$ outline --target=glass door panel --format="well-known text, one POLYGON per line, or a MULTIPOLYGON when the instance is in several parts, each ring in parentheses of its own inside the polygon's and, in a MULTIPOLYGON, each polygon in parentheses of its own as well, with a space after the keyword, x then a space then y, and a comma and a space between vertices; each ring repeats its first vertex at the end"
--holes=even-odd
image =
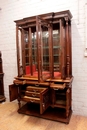
POLYGON ((22 58, 22 48, 21 44, 22 40, 22 29, 21 28, 17 28, 17 32, 16 32, 18 36, 17 38, 16 36, 17 40, 16 38, 17 44, 16 43, 17 47, 17 56, 18 70, 18 76, 22 76, 23 75, 23 71, 22 58))
POLYGON ((37 59, 38 61, 37 54, 37 47, 36 36, 36 32, 32 32, 32 48, 31 46, 32 52, 32 58, 31 56, 32 60, 32 63, 31 61, 32 65, 31 64, 32 67, 32 76, 36 78, 38 78, 38 68, 37 59))
POLYGON ((47 27, 46 26, 42 26, 42 40, 41 38, 42 42, 42 76, 43 80, 44 80, 48 78, 50 78, 50 61, 49 48, 49 31, 47 27))
POLYGON ((29 39, 28 37, 29 33, 28 31, 24 31, 24 43, 25 47, 24 45, 25 49, 25 64, 26 66, 29 65, 29 45, 28 47, 29 39))
POLYGON ((37 21, 37 37, 38 51, 38 66, 39 70, 38 73, 39 79, 38 79, 40 83, 40 81, 44 81, 49 78, 50 78, 50 62, 51 64, 50 59, 50 55, 48 54, 50 54, 49 50, 50 52, 49 45, 50 38, 49 33, 49 28, 50 24, 46 21, 40 18, 41 17, 36 17, 37 21))
POLYGON ((58 24, 54 24, 53 27, 53 68, 54 74, 54 78, 59 78, 61 75, 60 71, 61 61, 61 50, 60 39, 60 35, 59 24, 57 23, 58 24))
POLYGON ((29 77, 33 77, 37 78, 38 77, 37 70, 38 72, 37 59, 37 51, 36 36, 36 27, 30 27, 32 28, 27 28, 27 31, 24 32, 24 45, 25 51, 24 49, 25 55, 25 75, 29 77))
POLYGON ((29 65, 30 67, 29 58, 29 54, 30 50, 29 45, 29 29, 27 27, 25 30, 24 28, 24 32, 23 37, 24 35, 23 40, 23 48, 22 46, 23 50, 22 48, 23 52, 23 65, 24 75, 28 75, 30 72, 29 65))

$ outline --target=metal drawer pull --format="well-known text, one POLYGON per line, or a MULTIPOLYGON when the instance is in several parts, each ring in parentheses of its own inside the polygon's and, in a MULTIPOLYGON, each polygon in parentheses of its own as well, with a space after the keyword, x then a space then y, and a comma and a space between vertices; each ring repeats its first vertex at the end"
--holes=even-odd
POLYGON ((34 85, 38 87, 39 85, 40 84, 36 84, 34 85))
POLYGON ((42 103, 43 109, 45 109, 45 103, 42 103))
POLYGON ((38 90, 33 90, 34 92, 38 92, 38 90))
POLYGON ((36 97, 36 94, 32 94, 33 97, 36 97))
POLYGON ((31 100, 29 101, 33 103, 35 101, 31 100))
POLYGON ((60 90, 55 88, 54 88, 54 90, 60 90))
POLYGON ((20 85, 17 83, 15 83, 15 85, 20 85))

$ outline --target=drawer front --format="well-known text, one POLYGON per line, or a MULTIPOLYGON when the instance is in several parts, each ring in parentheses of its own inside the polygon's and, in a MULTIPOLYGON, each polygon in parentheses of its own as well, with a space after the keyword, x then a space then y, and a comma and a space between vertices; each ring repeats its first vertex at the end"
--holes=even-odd
POLYGON ((31 86, 27 86, 29 87, 26 87, 25 94, 22 98, 22 100, 26 101, 27 102, 37 103, 41 103, 42 98, 41 97, 42 93, 46 93, 44 92, 48 90, 48 88, 43 88, 31 86))
POLYGON ((35 98, 27 96, 23 96, 22 99, 23 101, 35 103, 40 103, 40 98, 35 98))
POLYGON ((22 85, 26 84, 26 80, 21 81, 23 80, 14 80, 13 83, 17 85, 22 85))
POLYGON ((50 87, 55 90, 61 89, 62 91, 66 86, 66 84, 64 83, 51 83, 50 87))
POLYGON ((26 90, 25 95, 31 97, 40 98, 40 93, 27 91, 26 90))
POLYGON ((46 90, 48 88, 42 88, 38 87, 28 86, 26 89, 26 91, 38 93, 42 93, 41 92, 46 90))

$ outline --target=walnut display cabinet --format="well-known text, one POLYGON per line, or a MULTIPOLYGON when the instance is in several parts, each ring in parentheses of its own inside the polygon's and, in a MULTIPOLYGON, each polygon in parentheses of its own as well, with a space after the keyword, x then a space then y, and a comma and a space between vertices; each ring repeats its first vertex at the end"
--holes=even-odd
POLYGON ((2 56, 0 51, 0 103, 4 101, 5 101, 4 90, 4 89, 3 76, 4 76, 2 63, 2 56))
POLYGON ((70 123, 69 122, 72 112, 72 106, 71 102, 72 98, 72 83, 73 79, 72 72, 72 56, 71 35, 71 20, 72 16, 69 10, 58 12, 53 13, 49 13, 31 17, 25 18, 18 20, 15 21, 16 25, 16 37, 17 57, 17 61, 18 75, 14 78, 13 83, 14 84, 9 85, 10 101, 16 100, 17 98, 19 107, 18 112, 24 114, 35 116, 47 119, 49 119, 66 123, 70 123))

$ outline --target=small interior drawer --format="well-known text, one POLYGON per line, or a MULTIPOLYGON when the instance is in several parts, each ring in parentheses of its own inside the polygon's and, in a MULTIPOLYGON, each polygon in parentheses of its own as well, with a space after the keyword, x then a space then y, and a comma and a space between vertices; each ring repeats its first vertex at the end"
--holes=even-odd
POLYGON ((51 83, 50 87, 55 90, 62 89, 63 89, 67 86, 66 85, 65 83, 51 83))
POLYGON ((25 91, 25 95, 28 96, 33 97, 40 98, 40 93, 35 92, 25 91))
POLYGON ((13 83, 17 85, 22 85, 26 84, 26 80, 14 80, 13 83))
POLYGON ((39 93, 46 90, 47 88, 33 87, 35 86, 28 86, 26 89, 26 91, 32 92, 39 93))
POLYGON ((35 103, 40 103, 40 98, 36 98, 27 96, 23 96, 22 99, 23 101, 35 103))

